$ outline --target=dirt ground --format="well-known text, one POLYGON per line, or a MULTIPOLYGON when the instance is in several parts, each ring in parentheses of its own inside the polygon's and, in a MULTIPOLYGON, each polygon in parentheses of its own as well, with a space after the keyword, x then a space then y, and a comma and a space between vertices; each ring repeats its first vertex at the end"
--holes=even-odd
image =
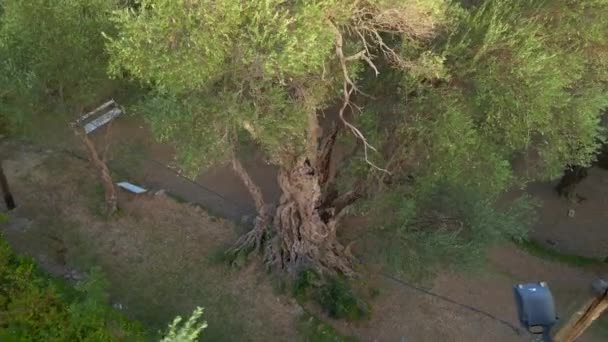
MULTIPOLYGON (((175 170, 174 150, 167 144, 160 144, 153 137, 146 125, 136 118, 127 117, 117 121, 107 131, 103 128, 93 134, 93 138, 96 142, 99 149, 103 150, 108 143, 110 144, 108 156, 114 166, 127 174, 135 180, 143 182, 148 186, 167 189, 187 201, 201 204, 224 217, 238 220, 242 215, 255 215, 255 207, 245 187, 229 165, 219 165, 206 170, 195 177, 190 181, 185 181, 174 175, 166 166, 175 170), (199 188, 194 191, 192 187, 199 188)), ((242 155, 243 163, 250 175, 262 189, 264 198, 268 202, 277 202, 280 195, 276 178, 277 172, 276 167, 265 163, 259 151, 253 149, 249 151, 243 151, 242 155)))
MULTIPOLYGON (((513 246, 506 246, 491 250, 489 265, 475 274, 461 273, 443 273, 425 288, 433 293, 484 312, 480 313, 451 302, 412 289, 392 279, 380 276, 376 280, 382 294, 373 302, 374 311, 370 320, 358 325, 335 322, 340 331, 358 336, 364 341, 399 341, 399 337, 404 336, 409 341, 529 341, 531 337, 519 329, 512 293, 512 284, 543 280, 548 282, 555 297, 559 314, 566 316, 575 310, 585 298, 585 291, 594 277, 594 273, 546 261, 527 254, 513 246)), ((582 341, 605 341, 607 337, 604 327, 595 327, 579 340, 582 341)))
MULTIPOLYGON (((303 311, 291 298, 276 293, 268 277, 253 262, 243 270, 232 270, 215 260, 220 250, 236 238, 239 228, 230 222, 211 216, 201 209, 165 196, 148 195, 136 197, 124 193, 120 195, 121 216, 108 221, 99 214, 102 196, 92 171, 85 162, 59 152, 43 151, 16 144, 0 145, 6 171, 19 208, 11 214, 10 223, 1 227, 4 234, 17 250, 35 257, 44 268, 59 276, 72 275, 98 265, 109 279, 112 301, 129 315, 161 329, 176 314, 187 315, 196 305, 205 307, 205 317, 210 326, 203 334, 207 341, 296 341, 301 339, 294 324, 303 311)), ((489 266, 474 273, 444 273, 424 287, 437 296, 423 293, 373 270, 367 280, 380 290, 373 302, 371 320, 355 323, 330 321, 342 333, 355 336, 362 341, 528 341, 530 337, 512 328, 518 327, 511 287, 518 282, 547 280, 552 289, 561 315, 566 318, 585 297, 590 280, 606 270, 574 268, 532 256, 511 245, 491 250, 489 266)), ((533 234, 558 241, 557 247, 566 246, 566 242, 584 236, 580 234, 564 235, 562 240, 552 226, 563 224, 565 234, 571 221, 567 214, 558 220, 547 212, 533 234)), ((580 341, 608 341, 608 325, 601 322, 588 332, 580 341)), ((596 224, 592 216, 586 216, 584 206, 595 202, 592 196, 602 196, 580 188, 589 201, 576 207, 575 219, 596 224)), ((539 190, 536 194, 549 204, 554 195, 539 190)), ((591 190, 605 192, 605 188, 591 186, 591 190)), ((600 244, 607 241, 601 236, 595 239, 600 244)), ((215 186, 221 191, 221 183, 215 182, 215 186)))
POLYGON ((557 249, 574 254, 604 259, 608 258, 608 171, 597 168, 591 168, 588 177, 581 182, 576 189, 577 193, 586 199, 579 203, 556 196, 554 189, 555 183, 539 183, 529 186, 527 191, 542 202, 542 206, 539 212, 539 221, 532 234, 537 240, 557 249))
POLYGON ((82 161, 57 153, 42 153, 22 148, 5 158, 4 167, 18 205, 7 225, 2 227, 5 236, 16 249, 37 259, 44 268, 58 276, 78 274, 94 266, 99 266, 110 282, 109 291, 114 304, 123 308, 127 314, 152 326, 162 328, 177 314, 188 315, 197 306, 204 306, 209 328, 205 330, 205 338, 211 341, 269 341, 280 335, 285 340, 296 340, 295 321, 303 310, 288 297, 276 295, 270 282, 254 263, 244 270, 232 270, 215 260, 214 255, 237 237, 233 224, 210 216, 201 209, 177 202, 165 196, 148 195, 137 197, 122 193, 119 200, 122 212, 118 218, 107 220, 99 215, 102 196, 87 164, 82 161))

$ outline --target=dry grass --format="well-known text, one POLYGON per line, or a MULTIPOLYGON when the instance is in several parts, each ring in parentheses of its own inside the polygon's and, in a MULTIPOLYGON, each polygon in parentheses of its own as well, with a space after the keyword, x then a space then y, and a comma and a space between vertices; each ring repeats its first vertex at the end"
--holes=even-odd
POLYGON ((231 223, 210 216, 196 207, 178 203, 171 198, 153 195, 136 197, 121 192, 119 200, 122 211, 118 217, 106 220, 96 213, 96 203, 101 204, 102 196, 96 191, 97 181, 86 163, 61 154, 23 151, 4 164, 20 208, 12 214, 12 223, 4 228, 7 239, 20 251, 33 256, 48 270, 59 275, 73 268, 85 270, 93 266, 100 266, 110 282, 109 292, 113 301, 122 304, 127 314, 146 323, 155 329, 161 329, 176 314, 187 315, 197 306, 203 306, 209 326, 204 333, 205 340, 215 341, 250 340, 298 340, 294 326, 302 309, 289 298, 275 295, 267 276, 253 263, 245 270, 233 270, 213 260, 214 253, 235 240, 236 234, 231 223))

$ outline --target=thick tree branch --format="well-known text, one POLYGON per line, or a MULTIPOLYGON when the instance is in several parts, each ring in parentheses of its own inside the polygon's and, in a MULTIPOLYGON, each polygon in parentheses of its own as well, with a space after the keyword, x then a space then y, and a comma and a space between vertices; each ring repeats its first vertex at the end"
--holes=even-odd
POLYGON ((265 205, 261 189, 256 185, 246 170, 235 155, 232 159, 232 164, 233 168, 237 175, 238 175, 249 192, 254 202, 257 212, 261 213, 265 205))
POLYGON ((365 195, 364 187, 359 183, 354 186, 354 189, 347 192, 341 195, 334 200, 331 206, 334 208, 334 215, 337 216, 347 207, 365 195))

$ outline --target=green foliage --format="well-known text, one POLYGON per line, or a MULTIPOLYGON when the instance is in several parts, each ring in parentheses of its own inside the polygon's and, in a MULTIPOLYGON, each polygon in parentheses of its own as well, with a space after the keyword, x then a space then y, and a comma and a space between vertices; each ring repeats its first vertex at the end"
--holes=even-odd
POLYGON ((143 340, 143 332, 141 327, 110 308, 107 304, 104 290, 105 282, 98 272, 93 271, 87 281, 79 285, 74 291, 53 280, 41 275, 32 261, 16 256, 4 240, 0 238, 0 327, 0 339, 4 341, 134 341, 143 340))
POLYGON ((461 178, 463 184, 482 181, 487 182, 484 187, 491 195, 500 193, 511 185, 514 179, 511 161, 522 157, 530 159, 526 172, 532 179, 555 177, 566 164, 588 164, 593 158, 604 135, 598 121, 601 111, 608 103, 604 65, 589 57, 590 51, 601 54, 603 43, 599 33, 608 30, 605 19, 596 17, 590 10, 608 9, 607 4, 594 1, 572 1, 544 2, 495 0, 484 2, 469 12, 459 11, 459 22, 444 35, 428 45, 406 43, 402 52, 409 57, 432 61, 421 64, 426 72, 422 73, 415 68, 404 77, 403 87, 416 92, 415 97, 407 97, 410 115, 400 133, 404 141, 414 140, 416 146, 406 153, 422 166, 417 170, 433 183, 432 178, 461 178), (581 33, 575 44, 566 32, 584 32, 573 27, 585 20, 590 33, 581 33), (429 87, 428 80, 436 80, 429 87), (555 15, 563 20, 557 23, 555 15))
POLYGON ((229 75, 240 72, 247 73, 254 72, 263 79, 276 77, 304 75, 312 71, 320 72, 327 55, 333 44, 333 32, 323 23, 329 6, 335 6, 336 1, 296 1, 288 7, 280 0, 238 2, 143 0, 138 10, 126 9, 117 13, 116 20, 120 27, 120 33, 117 39, 110 39, 109 48, 114 54, 113 72, 118 73, 124 68, 136 78, 151 82, 162 89, 175 94, 179 94, 211 86, 221 77, 242 77, 246 75, 229 75), (249 68, 256 68, 251 71, 244 71, 249 68))
POLYGON ((112 32, 114 27, 110 20, 110 12, 117 7, 119 1, 109 0, 61 0, 50 2, 43 0, 22 1, 16 0, 4 0, 1 5, 3 9, 0 21, 0 101, 2 108, 0 115, 6 119, 13 131, 25 133, 42 120, 73 118, 83 108, 93 105, 105 97, 111 84, 106 74, 107 56, 101 31, 112 32))
POLYGON ((522 197, 506 208, 497 208, 493 201, 484 198, 482 193, 469 188, 456 188, 448 183, 442 183, 430 191, 426 189, 424 197, 420 195, 405 197, 398 189, 371 200, 371 203, 378 204, 370 208, 362 208, 378 228, 376 232, 381 250, 374 254, 388 266, 398 272, 417 279, 426 277, 445 267, 460 268, 468 268, 479 265, 485 260, 485 249, 489 246, 507 242, 511 240, 522 241, 535 218, 534 213, 535 204, 530 198, 522 197), (392 208, 396 208, 391 216, 382 214, 392 208))
POLYGON ((514 238, 523 239, 532 209, 525 201, 516 202, 510 210, 498 209, 495 200, 511 187, 533 180, 556 177, 567 164, 587 165, 593 160, 605 133, 600 124, 601 110, 608 105, 605 52, 608 26, 606 19, 597 14, 608 11, 607 1, 519 1, 487 0, 465 10, 455 5, 448 10, 452 19, 434 38, 425 42, 408 40, 401 41, 400 55, 412 63, 406 71, 381 76, 381 81, 368 82, 373 94, 388 88, 396 90, 382 95, 378 104, 370 99, 365 114, 356 122, 375 145, 388 146, 387 161, 371 159, 380 165, 388 164, 393 172, 390 189, 384 188, 359 210, 376 218, 373 222, 380 232, 379 249, 389 263, 405 273, 416 275, 427 274, 441 264, 469 264, 483 259, 483 246, 514 238), (515 167, 515 162, 524 160, 525 167, 515 167))
POLYGON ((600 110, 608 104, 603 66, 589 62, 586 51, 581 47, 600 49, 603 43, 599 40, 596 33, 582 33, 579 38, 580 43, 570 44, 570 36, 556 26, 566 27, 569 32, 583 32, 572 27, 582 21, 590 21, 590 32, 608 30, 606 19, 595 18, 585 10, 592 2, 598 11, 607 11, 608 4, 591 1, 558 1, 559 5, 554 1, 485 1, 465 17, 446 43, 438 49, 445 58, 454 86, 443 90, 454 93, 465 107, 485 143, 494 145, 494 149, 504 160, 509 160, 517 153, 533 151, 539 158, 536 177, 551 177, 557 175, 565 164, 588 164, 598 147, 598 138, 602 138, 599 122, 600 110), (563 22, 556 23, 553 17, 545 14, 550 9, 558 9, 563 22))
POLYGON ((468 108, 459 102, 458 98, 448 93, 432 93, 413 99, 410 104, 417 115, 412 125, 405 128, 403 132, 409 137, 412 149, 416 154, 411 157, 419 160, 420 164, 414 173, 418 187, 418 192, 427 193, 437 187, 438 183, 445 182, 462 187, 472 188, 483 193, 487 198, 492 198, 506 190, 511 185, 512 173, 511 164, 500 155, 500 146, 485 139, 483 133, 477 128, 468 108))
POLYGON ((296 298, 302 301, 313 300, 320 305, 323 310, 332 318, 354 321, 365 319, 369 317, 370 313, 368 304, 356 296, 352 289, 346 280, 336 276, 323 276, 310 269, 300 272, 293 285, 293 293, 296 298))
POLYGON ((311 269, 307 269, 300 272, 297 277, 293 285, 293 293, 294 297, 304 300, 311 296, 310 290, 321 285, 321 277, 318 273, 311 269))
POLYGON ((161 141, 169 141, 177 147, 180 164, 190 175, 209 165, 226 160, 234 150, 241 134, 246 134, 268 152, 269 159, 278 163, 286 157, 301 154, 306 147, 308 114, 315 111, 327 97, 326 81, 319 79, 329 57, 333 54, 334 29, 326 23, 327 13, 332 12, 337 21, 349 7, 340 1, 293 1, 288 6, 281 0, 239 2, 187 1, 155 0, 142 2, 138 10, 126 9, 116 13, 115 20, 120 32, 116 36, 108 35, 108 49, 113 56, 111 70, 114 75, 120 75, 125 71, 132 77, 150 84, 155 90, 140 108, 161 141))
POLYGON ((204 321, 200 321, 203 314, 203 308, 197 307, 185 323, 181 324, 182 320, 181 316, 177 316, 169 326, 169 330, 161 342, 191 342, 198 341, 199 336, 203 329, 207 328, 207 323, 204 321))
POLYGON ((222 124, 231 119, 231 112, 239 110, 236 108, 232 109, 229 103, 225 103, 226 107, 222 107, 223 97, 219 96, 213 97, 196 97, 186 100, 182 100, 170 95, 155 95, 144 101, 135 109, 135 113, 143 113, 158 140, 162 142, 174 144, 181 147, 177 151, 177 161, 186 175, 191 176, 198 175, 200 167, 206 167, 230 158, 230 145, 226 129, 222 124), (200 108, 206 108, 204 117, 200 116, 200 108))
POLYGON ((350 336, 341 336, 333 327, 314 316, 308 313, 304 313, 299 319, 297 329, 306 342, 356 342, 357 338, 350 336))
POLYGON ((345 280, 337 277, 333 277, 327 281, 326 285, 321 287, 318 291, 316 299, 319 304, 324 308, 331 317, 338 319, 346 319, 352 321, 368 318, 370 313, 368 305, 358 298, 357 298, 348 284, 345 280))

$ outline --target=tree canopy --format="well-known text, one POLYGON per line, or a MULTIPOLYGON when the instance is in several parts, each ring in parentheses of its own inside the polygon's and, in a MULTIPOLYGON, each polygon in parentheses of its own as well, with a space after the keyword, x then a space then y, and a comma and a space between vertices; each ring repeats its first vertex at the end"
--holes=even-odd
POLYGON ((2 117, 12 126, 13 130, 24 131, 34 123, 50 118, 73 118, 86 107, 94 105, 108 93, 110 79, 107 75, 107 59, 102 32, 112 32, 114 26, 109 19, 112 11, 118 8, 119 1, 97 0, 90 1, 80 0, 62 0, 51 3, 41 0, 24 1, 4 0, 0 4, 2 14, 0 18, 0 96, 2 103, 2 117))
POLYGON ((490 242, 525 236, 529 206, 519 202, 507 211, 496 209, 495 200, 507 190, 533 180, 556 178, 567 164, 589 165, 605 138, 600 113, 608 104, 607 0, 508 1, 392 0, 272 0, 238 1, 185 0, 100 1, 62 0, 52 5, 40 0, 25 2, 4 0, 0 25, 1 99, 10 118, 44 112, 38 98, 83 106, 105 94, 98 85, 113 77, 142 83, 137 92, 144 99, 130 107, 145 118, 158 140, 176 146, 178 163, 189 175, 230 160, 252 194, 260 216, 253 231, 236 245, 247 251, 266 245, 266 261, 296 270, 308 265, 350 273, 351 265, 349 248, 338 243, 335 233, 346 208, 359 201, 358 212, 369 214, 370 226, 378 226, 396 249, 411 250, 415 260, 428 249, 464 253, 490 242), (253 143, 265 152, 267 159, 279 168, 279 182, 283 195, 276 209, 261 200, 260 191, 237 160, 241 146, 253 143), (343 156, 332 151, 335 144, 354 148, 343 156))
MULTIPOLYGON (((336 35, 369 15, 372 20, 366 24, 396 29, 412 30, 408 34, 424 34, 434 19, 427 11, 438 11, 443 1, 435 1, 422 5, 417 1, 406 1, 398 6, 406 13, 399 12, 392 1, 292 1, 272 0, 243 2, 225 1, 143 1, 137 9, 126 9, 117 16, 119 35, 111 40, 108 46, 112 56, 112 72, 119 74, 126 70, 130 75, 153 85, 154 91, 142 109, 158 136, 177 145, 183 165, 194 170, 228 159, 241 134, 258 143, 267 153, 269 159, 279 164, 286 163, 305 152, 310 144, 318 111, 335 102, 341 90, 341 70, 335 54, 336 35), (421 22, 420 27, 407 22, 399 16, 417 13, 421 22), (412 25, 401 29, 395 25, 412 25)), ((349 63, 348 77, 355 79, 362 68, 363 59, 349 63)), ((352 40, 343 48, 349 51, 363 49, 363 41, 352 40)))

